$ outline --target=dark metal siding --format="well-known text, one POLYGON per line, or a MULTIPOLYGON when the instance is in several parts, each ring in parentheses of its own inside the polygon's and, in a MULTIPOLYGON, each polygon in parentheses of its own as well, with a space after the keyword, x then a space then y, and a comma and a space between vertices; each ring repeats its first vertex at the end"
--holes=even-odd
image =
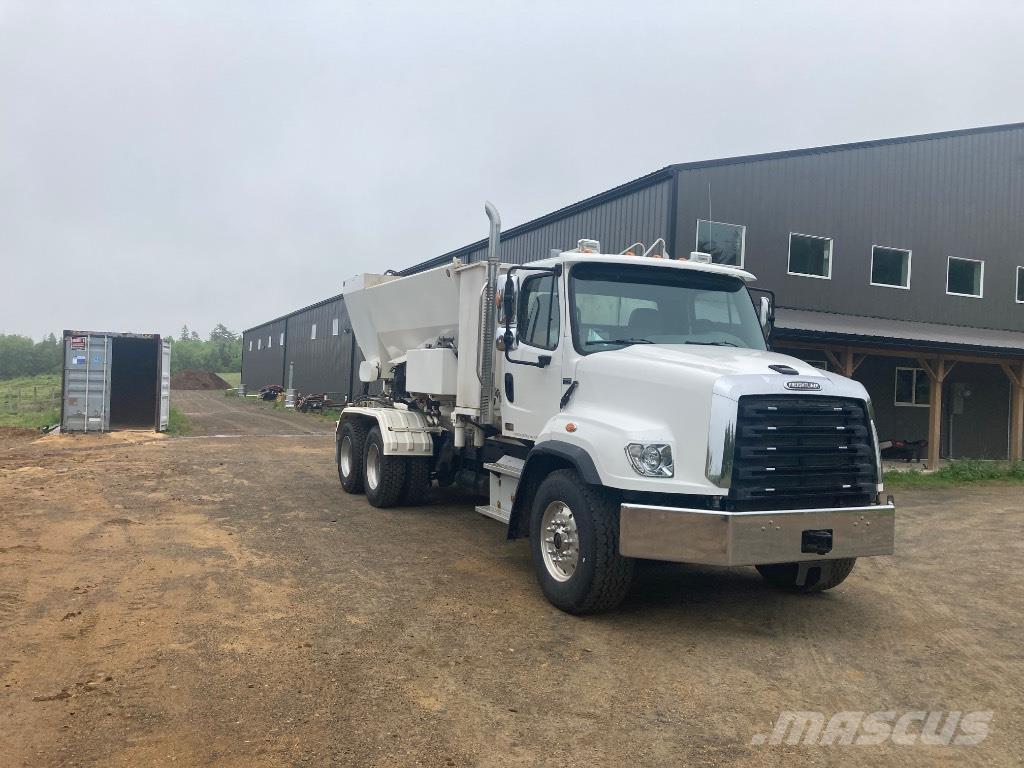
POLYGON ((289 316, 286 340, 286 350, 285 371, 289 363, 294 362, 294 388, 300 392, 324 392, 340 395, 349 391, 349 376, 352 336, 343 299, 336 298, 289 316), (333 334, 332 327, 334 319, 338 319, 338 335, 333 334), (311 340, 311 328, 315 322, 317 330, 316 338, 311 340))
MULTIPOLYGON (((576 212, 538 227, 502 238, 501 257, 503 262, 522 263, 548 258, 551 249, 568 250, 576 247, 579 240, 584 238, 600 240, 604 252, 618 253, 639 240, 648 246, 659 237, 669 238, 670 203, 672 183, 671 178, 661 182, 576 212)), ((473 252, 473 260, 486 258, 486 248, 481 248, 473 252)))
POLYGON ((759 277, 759 286, 775 290, 781 306, 899 319, 1024 331, 1024 306, 1014 302, 1015 270, 1024 260, 1024 126, 820 152, 809 152, 733 163, 684 166, 679 168, 677 252, 693 249, 698 218, 746 225, 746 267, 759 277), (833 267, 831 280, 786 275, 789 232, 833 237, 833 267), (910 291, 869 285, 872 244, 913 250, 910 291), (946 296, 946 267, 948 255, 985 260, 983 299, 946 296))
MULTIPOLYGON (((584 238, 600 240, 604 252, 616 253, 638 241, 649 245, 660 236, 670 241, 673 227, 673 203, 674 185, 672 171, 663 169, 526 223, 503 231, 501 237, 501 260, 508 263, 524 263, 549 257, 551 249, 568 250, 576 247, 578 240, 584 238)), ((486 240, 481 240, 403 270, 400 274, 410 274, 445 263, 456 257, 468 262, 486 259, 486 240)))
POLYGON ((267 384, 281 384, 282 368, 284 356, 284 348, 280 343, 280 334, 285 330, 285 320, 277 320, 243 332, 242 373, 242 381, 249 391, 255 391, 267 384), (251 341, 252 349, 248 349, 251 341), (271 343, 268 348, 268 338, 271 343), (259 346, 262 341, 262 350, 259 346))

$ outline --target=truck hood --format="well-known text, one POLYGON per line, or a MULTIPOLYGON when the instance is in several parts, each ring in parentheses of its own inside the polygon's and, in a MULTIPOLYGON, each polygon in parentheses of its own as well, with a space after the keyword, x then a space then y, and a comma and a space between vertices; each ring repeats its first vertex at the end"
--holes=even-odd
MULTIPOLYGON (((578 361, 573 374, 578 385, 567 403, 549 421, 539 439, 573 443, 592 457, 603 484, 625 490, 720 496, 726 492, 707 478, 706 469, 710 457, 713 404, 716 400, 736 401, 745 394, 800 395, 800 390, 785 385, 803 381, 815 395, 868 398, 861 384, 816 368, 800 360, 771 352, 729 347, 636 344, 625 348, 589 354, 578 361), (674 478, 640 477, 630 466, 623 452, 629 443, 668 443, 676 461, 674 478), (796 370, 797 376, 770 369, 770 365, 784 365, 796 370)), ((725 438, 716 431, 713 444, 717 445, 725 438)))
POLYGON ((575 377, 582 378, 591 373, 619 377, 624 375, 637 381, 663 384, 678 383, 680 376, 716 379, 721 376, 758 374, 775 376, 780 374, 768 367, 772 365, 785 365, 796 370, 797 375, 832 378, 830 374, 796 358, 771 352, 723 346, 633 344, 625 348, 590 354, 578 361, 575 377))

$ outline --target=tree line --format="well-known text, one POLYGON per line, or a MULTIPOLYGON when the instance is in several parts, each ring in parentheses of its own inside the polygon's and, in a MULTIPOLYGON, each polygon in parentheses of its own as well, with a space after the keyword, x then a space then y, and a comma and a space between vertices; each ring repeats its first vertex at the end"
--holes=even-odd
MULTIPOLYGON (((205 340, 185 324, 176 338, 172 334, 164 337, 172 341, 171 368, 173 374, 188 368, 216 372, 232 372, 241 370, 242 339, 240 334, 236 334, 221 324, 217 324, 205 340)), ((43 374, 60 374, 63 366, 63 341, 52 333, 37 343, 27 336, 0 334, 0 379, 6 379, 43 374)))

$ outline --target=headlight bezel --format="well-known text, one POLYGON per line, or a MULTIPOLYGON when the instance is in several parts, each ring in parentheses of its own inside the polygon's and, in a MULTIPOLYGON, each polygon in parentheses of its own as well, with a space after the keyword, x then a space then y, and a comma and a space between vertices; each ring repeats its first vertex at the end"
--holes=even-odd
POLYGON ((633 442, 626 445, 624 450, 629 464, 634 471, 642 477, 663 478, 669 478, 674 477, 674 462, 671 444, 662 442, 638 443, 633 442), (658 461, 656 465, 651 461, 655 451, 658 457, 658 461))

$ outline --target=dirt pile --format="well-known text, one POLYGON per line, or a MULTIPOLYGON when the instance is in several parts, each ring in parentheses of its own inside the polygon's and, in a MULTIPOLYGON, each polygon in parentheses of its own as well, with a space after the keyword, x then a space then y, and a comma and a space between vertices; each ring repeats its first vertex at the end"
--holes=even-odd
POLYGON ((230 388, 230 384, 214 373, 195 369, 188 369, 171 376, 171 388, 181 390, 221 390, 230 388))

